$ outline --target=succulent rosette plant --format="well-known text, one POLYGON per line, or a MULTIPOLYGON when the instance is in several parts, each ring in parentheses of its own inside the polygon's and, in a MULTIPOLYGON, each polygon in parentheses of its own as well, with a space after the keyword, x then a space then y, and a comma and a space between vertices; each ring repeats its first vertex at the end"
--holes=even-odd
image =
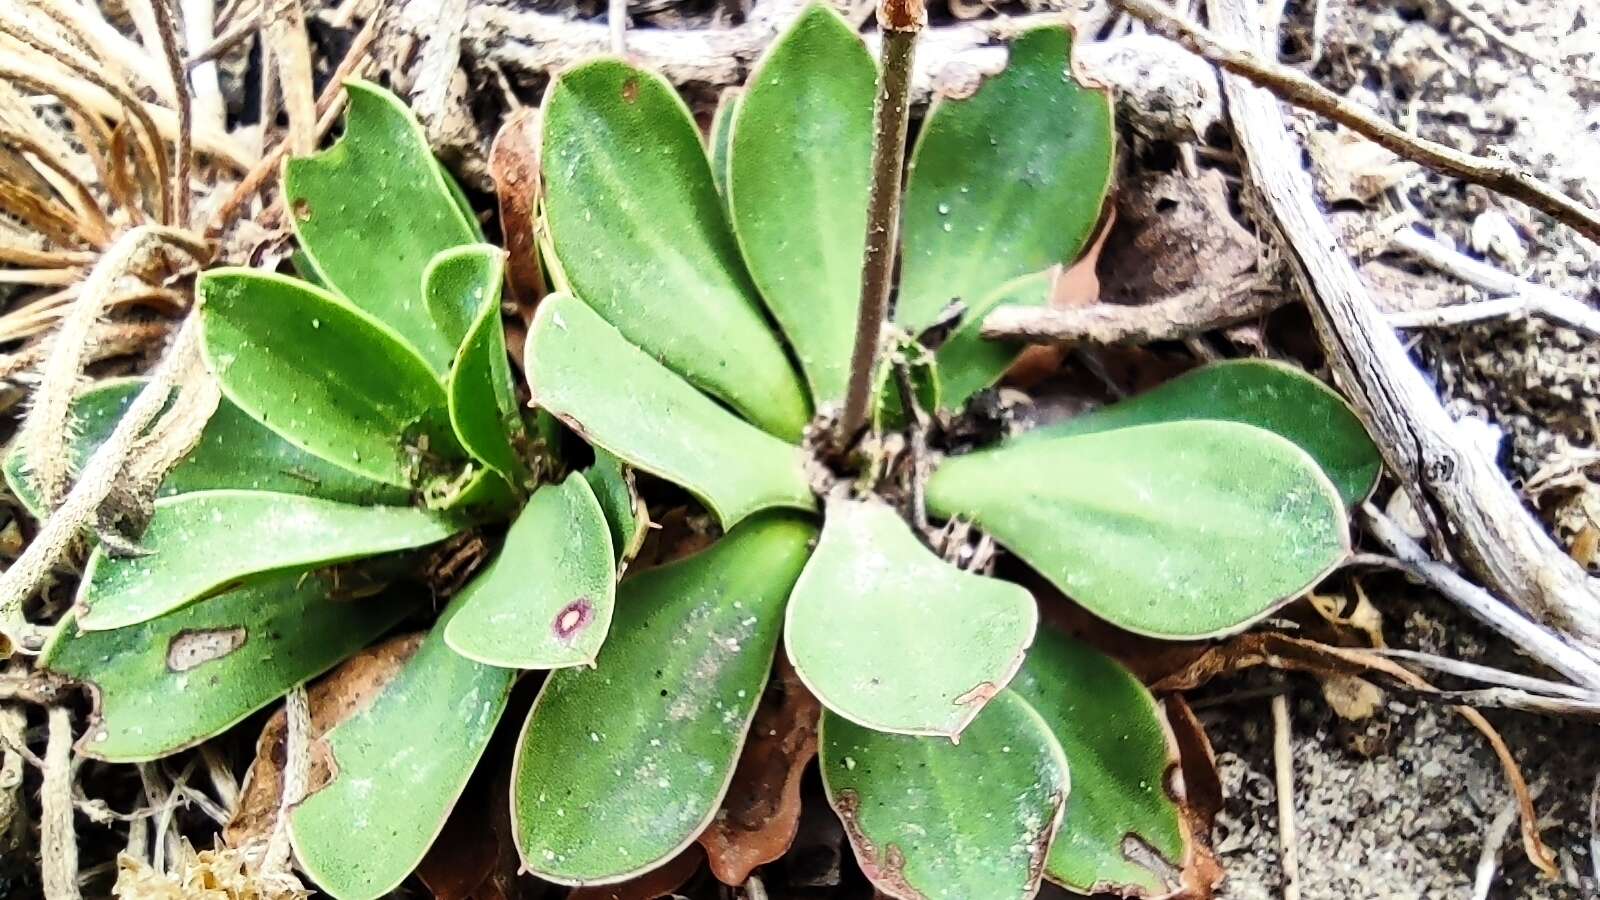
MULTIPOLYGON (((339 663, 378 667, 377 686, 331 721, 316 740, 327 771, 287 816, 297 860, 336 898, 381 897, 417 867, 477 766, 521 672, 549 671, 522 727, 509 781, 513 835, 527 871, 562 885, 617 883, 670 862, 716 818, 779 653, 823 706, 819 760, 825 788, 867 876, 890 897, 1030 897, 1045 878, 1076 891, 1158 897, 1181 889, 1197 840, 1184 816, 1173 743, 1155 698, 1113 658, 1039 624, 1042 596, 990 574, 924 522, 971 524, 1095 616, 1139 634, 1186 640, 1238 631, 1309 588, 1348 554, 1347 508, 1372 490, 1379 462, 1358 421, 1328 388, 1287 365, 1245 360, 1203 367, 1136 398, 980 447, 941 441, 940 428, 1005 373, 1020 349, 981 338, 980 319, 999 303, 1048 304, 1054 268, 1083 254, 1114 177, 1114 131, 1109 97, 1072 76, 1070 32, 1055 26, 1025 32, 1010 45, 1008 66, 967 96, 937 100, 920 126, 905 191, 892 359, 874 379, 877 437, 934 416, 932 445, 915 466, 888 459, 878 438, 841 457, 820 440, 849 385, 871 174, 876 66, 860 36, 830 8, 816 4, 800 15, 715 118, 708 149, 688 108, 663 78, 618 59, 589 60, 554 77, 541 110, 542 258, 559 291, 540 301, 522 355, 534 412, 518 400, 499 310, 503 263, 403 105, 375 86, 352 82, 346 134, 325 153, 289 162, 283 184, 299 246, 297 278, 237 268, 206 272, 199 285, 206 361, 224 396, 196 448, 164 481, 138 555, 93 550, 74 607, 42 655, 43 666, 93 686, 98 716, 80 749, 108 761, 150 760, 203 742, 339 663), (633 472, 685 488, 720 525, 720 538, 695 555, 620 577, 650 524, 633 472), (443 570, 480 543, 499 546, 435 618, 410 573, 443 570), (557 421, 593 448, 593 464, 572 472, 557 421), (964 314, 935 351, 917 343, 954 308, 964 314), (427 631, 388 636, 420 618, 427 631)), ((77 454, 91 453, 128 405, 137 381, 95 386, 76 401, 77 454)), ((5 468, 14 492, 29 498, 27 461, 13 453, 5 468)))

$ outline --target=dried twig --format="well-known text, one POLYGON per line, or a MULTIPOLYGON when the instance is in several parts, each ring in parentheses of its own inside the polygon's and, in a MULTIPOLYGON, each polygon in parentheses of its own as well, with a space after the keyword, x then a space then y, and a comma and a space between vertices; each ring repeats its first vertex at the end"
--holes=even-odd
POLYGON ((1299 900, 1298 844, 1295 821, 1294 800, 1294 778, 1292 748, 1292 731, 1287 694, 1280 692, 1272 696, 1271 701, 1276 799, 1281 861, 1284 881, 1282 892, 1283 900, 1299 900))
POLYGON ((168 223, 183 228, 189 227, 192 188, 191 173, 193 166, 193 113, 186 75, 182 61, 181 41, 171 5, 174 0, 150 0, 159 39, 159 43, 173 87, 178 120, 177 125, 177 138, 174 144, 174 169, 172 189, 174 206, 168 223))
POLYGON ((46 900, 78 900, 78 850, 73 822, 74 806, 72 795, 71 752, 73 741, 70 712, 66 707, 52 707, 48 714, 48 727, 41 795, 40 850, 41 870, 46 900))
POLYGON ((1600 663, 1556 633, 1527 618, 1482 588, 1469 581, 1448 565, 1435 560, 1394 522, 1369 503, 1362 508, 1362 517, 1368 533, 1394 554, 1393 567, 1426 584, 1482 622, 1507 638, 1538 662, 1570 678, 1583 687, 1600 690, 1600 663))
MULTIPOLYGON (((1600 660, 1600 594, 1584 570, 1556 545, 1495 465, 1460 432, 1377 309, 1366 288, 1317 207, 1301 153, 1275 97, 1238 75, 1224 76, 1236 136, 1245 157, 1251 186, 1259 196, 1260 220, 1275 231, 1301 287, 1334 374, 1365 422, 1390 470, 1407 489, 1440 549, 1451 548, 1485 585, 1549 627, 1573 637, 1585 654, 1600 660)), ((1255 9, 1237 0, 1212 0, 1212 23, 1230 39, 1256 41, 1255 9)))
POLYGON ((1507 295, 1488 300, 1405 313, 1391 313, 1386 317, 1392 326, 1406 328, 1445 327, 1490 319, 1526 315, 1536 316, 1589 337, 1600 337, 1600 312, 1579 300, 1530 282, 1452 249, 1412 228, 1405 228, 1393 235, 1390 245, 1491 294, 1507 295))
POLYGON ((1485 831, 1484 842, 1476 868, 1473 900, 1488 900, 1499 864, 1500 850, 1517 820, 1518 806, 1515 798, 1510 798, 1496 815, 1485 831))
POLYGON ((282 779, 279 809, 260 866, 263 875, 288 874, 291 855, 291 845, 289 835, 289 813, 304 797, 309 786, 311 726, 307 694, 302 684, 295 687, 285 698, 286 729, 284 741, 285 763, 282 779))
POLYGON ((883 34, 878 85, 874 107, 874 132, 871 180, 857 322, 846 397, 834 437, 834 446, 842 451, 864 426, 882 343, 897 250, 901 184, 910 111, 910 82, 917 40, 928 19, 922 0, 886 0, 878 7, 878 23, 883 34))
POLYGON ((1560 192, 1556 188, 1524 173, 1510 161, 1480 157, 1434 142, 1408 134, 1365 107, 1336 94, 1304 74, 1263 58, 1254 49, 1256 29, 1252 29, 1247 44, 1234 43, 1240 35, 1225 35, 1221 24, 1213 20, 1217 35, 1155 0, 1114 0, 1118 5, 1150 26, 1152 30, 1175 41, 1227 71, 1271 92, 1281 99, 1316 112, 1348 128, 1400 156, 1441 172, 1485 187, 1518 200, 1560 221, 1596 243, 1600 243, 1600 213, 1560 192))
POLYGON ((1600 694, 1593 690, 1550 680, 1523 675, 1479 664, 1414 650, 1383 648, 1376 648, 1370 652, 1411 663, 1446 674, 1503 687, 1585 701, 1600 700, 1600 694))
POLYGON ((1256 319, 1289 302, 1291 297, 1280 291, 1253 290, 1254 275, 1223 285, 1199 285, 1162 300, 1140 306, 1104 303, 1068 308, 1003 305, 990 312, 982 323, 982 335, 987 338, 1043 343, 1139 344, 1153 341, 1178 340, 1256 319))

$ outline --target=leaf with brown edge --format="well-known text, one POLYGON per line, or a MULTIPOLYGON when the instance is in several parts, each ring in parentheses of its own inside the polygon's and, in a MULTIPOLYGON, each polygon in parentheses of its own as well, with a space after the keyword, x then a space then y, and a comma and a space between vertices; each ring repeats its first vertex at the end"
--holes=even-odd
POLYGON ((1224 873, 1212 847, 1211 835, 1214 820, 1223 807, 1224 795, 1214 751, 1201 722, 1181 696, 1175 694, 1165 699, 1164 708, 1166 719, 1177 748, 1180 768, 1180 807, 1192 839, 1190 855, 1179 878, 1183 889, 1175 896, 1188 900, 1209 900, 1224 878, 1224 873))
POLYGON ((757 711, 746 744, 720 811, 698 840, 706 852, 712 873, 723 883, 735 887, 745 884, 754 868, 775 861, 789 851, 798 830, 802 805, 800 790, 803 773, 817 751, 817 729, 822 707, 800 681, 785 656, 778 656, 774 677, 757 711))
POLYGON ((636 878, 621 883, 577 888, 567 895, 566 900, 656 900, 660 898, 676 896, 678 891, 692 879, 706 858, 699 845, 690 845, 683 852, 661 866, 636 878))
MULTIPOLYGON (((421 645, 423 633, 398 636, 368 648, 349 659, 309 689, 308 699, 311 727, 309 737, 314 749, 322 734, 365 707, 388 685, 421 645)), ((257 839, 264 840, 272 832, 281 802, 283 773, 285 764, 286 713, 280 708, 268 721, 256 743, 256 756, 247 772, 238 808, 223 832, 224 843, 237 849, 257 839)), ((312 789, 326 783, 331 775, 328 757, 313 750, 308 784, 312 789)))
POLYGON ((507 258, 507 280, 508 294, 525 323, 530 319, 534 305, 548 292, 540 261, 537 237, 537 208, 541 192, 538 151, 539 133, 537 108, 525 107, 509 115, 492 142, 488 163, 490 176, 494 183, 507 258))

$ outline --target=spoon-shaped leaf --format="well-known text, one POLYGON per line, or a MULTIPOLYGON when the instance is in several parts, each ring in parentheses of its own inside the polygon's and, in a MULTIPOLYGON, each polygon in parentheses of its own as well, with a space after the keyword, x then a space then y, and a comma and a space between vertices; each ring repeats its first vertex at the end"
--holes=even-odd
POLYGON ((666 862, 690 844, 715 814, 726 791, 774 656, 785 600, 805 560, 814 527, 793 516, 769 515, 744 523, 701 554, 633 576, 620 586, 615 623, 594 668, 568 668, 551 674, 528 716, 515 762, 512 801, 517 846, 526 867, 540 878, 564 884, 600 884, 621 881, 666 862))
POLYGON ((99 548, 90 555, 77 595, 78 626, 87 631, 119 628, 143 622, 233 586, 250 576, 283 570, 304 569, 431 544, 451 536, 459 528, 452 520, 412 507, 365 507, 300 496, 263 492, 226 490, 189 493, 156 501, 154 516, 141 539, 150 552, 144 556, 116 557, 99 548))
POLYGON ((605 514, 618 564, 624 565, 639 553, 650 526, 648 509, 637 489, 633 475, 615 455, 596 447, 594 464, 583 472, 605 514))
POLYGON ((451 606, 396 674, 367 705, 329 730, 320 741, 331 756, 332 780, 313 792, 290 812, 289 825, 296 858, 319 886, 339 900, 366 900, 386 895, 412 872, 438 835, 479 760, 501 716, 517 672, 467 660, 447 648, 442 636, 459 602, 451 606))
POLYGON ((481 240, 469 218, 463 214, 450 183, 433 156, 421 126, 400 99, 371 83, 353 80, 344 85, 350 105, 343 137, 326 151, 311 157, 291 159, 285 166, 284 189, 296 235, 320 280, 399 334, 440 376, 446 371, 457 345, 436 326, 420 293, 424 268, 440 250, 481 240))
POLYGON ((1157 422, 1205 419, 1241 422, 1271 431, 1289 439, 1310 454, 1334 483, 1348 507, 1360 503, 1374 490, 1382 467, 1381 457, 1357 416, 1337 393, 1299 368, 1269 360, 1236 360, 1211 364, 1177 377, 1154 389, 1096 411, 1024 433, 1019 440, 1093 433, 1157 422))
POLYGON ((733 223, 752 276, 794 349, 818 407, 842 402, 849 376, 864 249, 873 134, 872 116, 876 68, 862 40, 839 14, 822 2, 808 6, 754 69, 734 114, 729 161, 729 197, 733 223))
POLYGON ((1181 871, 1193 847, 1176 801, 1168 794, 1169 776, 1178 762, 1162 714, 1150 692, 1123 666, 1086 644, 1044 628, 1011 687, 1041 715, 1065 751, 1072 773, 1072 798, 1046 865, 1046 877, 1077 892, 1151 897, 1168 894, 1180 885, 1167 883, 1165 872, 1139 862, 1143 855, 1152 853, 1166 861, 1169 873, 1181 871), (1142 843, 1145 854, 1126 853, 1130 836, 1142 843))
POLYGON ((788 654, 802 680, 828 709, 867 728, 907 734, 957 736, 1016 672, 1037 626, 1037 610, 1031 594, 1014 584, 961 571, 932 554, 894 510, 878 501, 835 500, 828 504, 821 539, 790 600, 785 629, 788 654))
POLYGON ((456 437, 469 453, 516 485, 524 481, 526 469, 513 444, 526 435, 515 393, 501 320, 500 297, 504 276, 505 253, 492 245, 476 244, 445 251, 435 258, 424 275, 424 293, 443 331, 459 344, 447 381, 448 411, 456 437))
POLYGON ((937 351, 937 361, 941 387, 941 409, 959 410, 974 394, 991 386, 1012 366, 1023 348, 1019 343, 984 338, 981 333, 982 322, 987 313, 1000 305, 1044 306, 1048 304, 1054 283, 1054 271, 1046 270, 1025 275, 1005 283, 969 305, 961 324, 937 351))
POLYGON ((805 391, 777 338, 767 324, 712 179, 710 164, 690 112, 665 79, 616 59, 599 59, 573 67, 553 79, 543 105, 542 163, 548 229, 570 288, 632 342, 696 385, 723 400, 753 422, 782 438, 797 441, 811 413, 805 391))
POLYGON ((254 270, 224 268, 202 274, 196 288, 202 300, 203 348, 207 363, 229 400, 292 444, 352 472, 396 486, 411 487, 421 455, 452 456, 460 453, 446 416, 447 399, 442 384, 419 356, 388 328, 336 296, 293 279, 254 270))
POLYGON ((952 299, 974 304, 1006 281, 1076 259, 1091 237, 1112 177, 1114 134, 1110 99, 1104 90, 1081 86, 1073 76, 1070 58, 1072 35, 1064 26, 1047 26, 1028 31, 1010 44, 1008 68, 983 83, 969 99, 940 99, 930 111, 912 155, 903 216, 903 273, 895 320, 914 333, 929 325, 952 299))
MULTIPOLYGON (((407 503, 408 491, 362 477, 299 449, 248 416, 224 397, 204 428, 195 447, 165 476, 157 496, 229 488, 304 494, 358 505, 407 503)), ((69 422, 73 470, 79 470, 107 438, 145 383, 141 378, 119 378, 102 381, 72 400, 69 422)), ((6 485, 36 518, 41 516, 37 495, 30 484, 22 452, 18 448, 6 456, 2 468, 6 485)))
POLYGON ((120 762, 147 761, 177 752, 221 733, 307 679, 313 678, 391 627, 418 606, 424 595, 392 591, 380 597, 342 598, 332 576, 295 574, 240 588, 134 626, 108 631, 80 632, 69 615, 55 630, 39 661, 44 668, 90 685, 96 701, 95 718, 79 745, 80 752, 97 759, 120 762))
POLYGON ((530 329, 524 358, 534 402, 562 420, 590 441, 634 466, 681 485, 699 496, 727 529, 754 511, 775 506, 809 509, 815 507, 800 449, 745 423, 631 343, 584 303, 567 295, 551 295, 540 304, 530 329))
POLYGON ((1147 425, 1094 434, 1006 442, 992 449, 946 459, 928 481, 928 504, 935 514, 970 518, 1089 611, 1124 629, 1158 637, 1187 638, 1227 633, 1244 626, 1312 586, 1348 554, 1349 539, 1340 495, 1309 455, 1288 440, 1253 426, 1221 421, 1188 421, 1147 425))
POLYGON ((1068 793, 1067 760, 1039 714, 1013 692, 1003 690, 979 715, 957 743, 935 738, 889 734, 867 729, 831 713, 823 715, 820 738, 821 769, 828 798, 843 822, 861 868, 879 891, 900 900, 1021 900, 1035 896, 1068 793))
POLYGON ((582 474, 572 473, 561 485, 547 484, 538 489, 508 531, 502 552, 462 591, 461 608, 445 630, 445 640, 456 653, 487 664, 520 669, 546 669, 592 664, 610 626, 615 596, 616 570, 610 532, 598 500, 582 474))

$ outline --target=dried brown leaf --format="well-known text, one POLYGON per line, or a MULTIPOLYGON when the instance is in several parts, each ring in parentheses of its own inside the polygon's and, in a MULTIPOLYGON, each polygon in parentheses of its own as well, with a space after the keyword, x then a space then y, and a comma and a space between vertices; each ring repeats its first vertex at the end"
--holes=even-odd
POLYGON ((747 742, 721 808, 698 842, 705 850, 712 873, 726 885, 742 886, 755 868, 779 859, 789 850, 798 831, 802 804, 800 791, 803 772, 817 752, 817 727, 822 707, 800 681, 784 654, 778 655, 776 675, 758 707, 747 742))
POLYGON ((1180 807, 1190 839, 1187 843, 1189 854, 1179 878, 1180 890, 1172 896, 1173 900, 1209 900, 1223 879, 1223 870, 1212 849, 1211 836, 1214 820, 1223 807, 1224 795, 1214 751, 1202 724, 1187 703, 1178 694, 1165 698, 1164 709, 1170 731, 1178 751, 1181 790, 1175 792, 1180 798, 1180 807))
MULTIPOLYGON (((329 730, 361 710, 381 692, 416 651, 425 635, 420 633, 396 637, 365 650, 346 661, 310 689, 308 697, 311 722, 312 754, 307 793, 312 793, 326 785, 332 775, 331 760, 318 739, 329 730)), ((285 760, 286 715, 281 709, 266 723, 258 740, 256 756, 247 772, 238 809, 223 832, 224 843, 232 849, 267 840, 273 830, 281 801, 285 760)))
POLYGON ((540 263, 537 236, 537 210, 541 193, 539 166, 538 109, 525 107, 509 116, 494 139, 488 160, 489 172, 495 187, 507 255, 507 295, 515 304, 525 324, 530 320, 535 304, 546 294, 546 285, 540 263))

